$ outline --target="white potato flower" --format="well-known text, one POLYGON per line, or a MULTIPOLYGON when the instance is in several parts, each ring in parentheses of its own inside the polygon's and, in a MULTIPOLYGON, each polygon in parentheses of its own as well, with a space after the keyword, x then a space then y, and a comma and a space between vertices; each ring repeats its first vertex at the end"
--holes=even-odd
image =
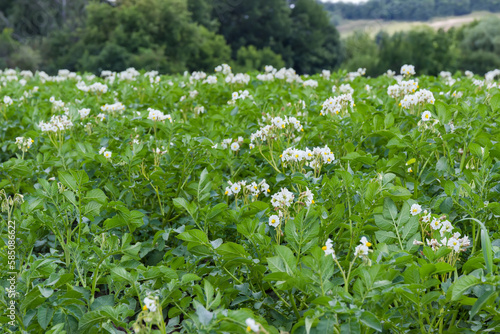
POLYGON ((410 213, 414 216, 420 214, 422 211, 422 209, 420 205, 418 204, 414 204, 411 206, 410 213))
POLYGON ((151 312, 155 312, 157 309, 157 305, 155 300, 151 298, 147 297, 144 300, 144 310, 150 310, 151 312))
POLYGON ((237 151, 238 151, 240 147, 238 143, 237 142, 233 142, 231 145, 231 150, 236 152, 237 151))
POLYGON ((333 247, 333 241, 330 239, 329 238, 326 242, 325 246, 322 247, 323 251, 325 252, 325 256, 330 255, 332 255, 333 259, 336 259, 336 255, 334 250, 333 247))
POLYGON ((247 327, 246 331, 248 332, 253 331, 254 333, 258 333, 260 332, 260 328, 259 324, 256 323, 254 319, 250 318, 247 318, 245 322, 246 322, 247 327))
POLYGON ((279 217, 276 215, 271 215, 269 218, 269 225, 275 227, 277 227, 280 223, 279 217))
POLYGON ((427 110, 423 112, 421 117, 423 122, 429 121, 431 119, 431 115, 430 111, 427 110))

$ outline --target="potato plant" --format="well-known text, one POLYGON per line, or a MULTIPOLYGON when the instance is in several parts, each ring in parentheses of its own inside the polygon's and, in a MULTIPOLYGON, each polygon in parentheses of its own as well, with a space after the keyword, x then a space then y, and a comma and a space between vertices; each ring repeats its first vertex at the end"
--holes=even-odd
POLYGON ((268 67, 261 73, 233 73, 228 65, 220 65, 213 74, 198 72, 173 77, 131 69, 118 73, 103 70, 101 76, 60 70, 57 76, 6 69, 0 75, 0 130, 1 273, 0 296, 2 333, 289 333, 467 333, 500 332, 500 282, 498 266, 500 257, 500 93, 494 70, 482 78, 469 72, 416 77, 413 66, 405 65, 397 76, 393 71, 376 78, 365 77, 363 69, 350 73, 343 71, 299 77, 294 70, 268 67))

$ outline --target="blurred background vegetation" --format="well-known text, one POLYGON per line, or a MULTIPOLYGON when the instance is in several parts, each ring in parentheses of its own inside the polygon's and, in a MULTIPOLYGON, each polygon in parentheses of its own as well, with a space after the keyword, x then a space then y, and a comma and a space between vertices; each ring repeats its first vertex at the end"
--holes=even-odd
POLYGON ((463 15, 477 10, 500 11, 500 0, 373 0, 360 4, 323 3, 313 0, 98 0, 1 0, 0 5, 0 68, 17 67, 21 69, 42 70, 53 73, 62 68, 99 73, 103 69, 118 71, 131 67, 168 73, 199 70, 212 71, 215 66, 222 63, 231 64, 236 71, 260 70, 266 65, 294 67, 299 73, 314 73, 326 69, 339 69, 355 70, 359 67, 367 67, 367 75, 378 75, 390 69, 397 70, 402 64, 409 63, 416 65, 419 74, 436 74, 443 70, 471 70, 479 74, 500 67, 500 18, 493 16, 458 27, 445 30, 422 26, 390 34, 383 31, 376 33, 358 31, 341 37, 335 25, 346 20, 426 20, 438 15, 463 15))

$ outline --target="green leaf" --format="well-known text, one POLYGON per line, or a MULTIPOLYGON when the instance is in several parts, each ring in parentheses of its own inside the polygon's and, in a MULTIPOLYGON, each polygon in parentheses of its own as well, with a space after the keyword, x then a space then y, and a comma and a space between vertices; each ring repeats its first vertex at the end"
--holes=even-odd
POLYGON ((68 172, 63 171, 59 171, 58 174, 60 182, 71 190, 76 193, 78 190, 77 183, 74 177, 68 172))
POLYGON ((125 268, 121 267, 116 267, 111 269, 111 277, 114 281, 123 282, 129 282, 129 283, 133 282, 133 278, 131 274, 128 272, 127 272, 125 268))
POLYGON ((491 98, 490 102, 491 108, 492 106, 493 111, 498 111, 500 108, 500 93, 495 95, 491 98))
POLYGON ((396 219, 398 212, 397 208, 394 202, 391 198, 387 197, 384 200, 383 213, 383 217, 388 220, 392 220, 396 219))
POLYGON ((206 168, 202 171, 202 172, 200 176, 200 180, 198 184, 197 191, 197 193, 198 203, 203 202, 210 197, 211 183, 208 177, 208 172, 206 168))
POLYGON ((195 308, 196 312, 196 314, 200 322, 205 326, 206 326, 210 323, 213 318, 213 312, 208 311, 203 305, 196 300, 193 300, 193 304, 195 308))
POLYGON ((476 285, 480 283, 480 279, 474 276, 470 275, 465 275, 467 276, 463 276, 457 281, 451 286, 453 286, 452 295, 452 301, 455 301, 460 299, 464 295, 465 291, 476 285))
POLYGON ((77 184, 77 185, 81 186, 88 182, 89 180, 89 178, 85 171, 81 170, 77 171, 71 170, 70 172, 74 178, 77 184))
POLYGON ((465 218, 461 220, 458 222, 465 220, 472 220, 479 224, 481 228, 481 242, 483 254, 485 261, 486 266, 488 273, 493 273, 496 267, 494 267, 493 258, 493 252, 491 242, 487 228, 485 226, 482 222, 477 219, 473 218, 465 218))
POLYGON ((360 317, 360 321, 365 325, 381 333, 383 328, 380 322, 374 314, 368 311, 363 311, 360 317))
POLYGON ((94 201, 87 203, 84 208, 83 213, 84 216, 90 215, 92 216, 96 216, 100 214, 100 209, 102 205, 94 201))
POLYGON ((470 319, 472 320, 473 317, 487 304, 489 304, 488 301, 496 299, 497 294, 498 296, 498 291, 495 290, 495 288, 489 285, 485 286, 486 291, 483 292, 483 293, 477 300, 474 304, 470 312, 470 319))
POLYGON ((90 190, 86 193, 85 198, 88 201, 94 201, 100 204, 105 204, 107 198, 103 191, 100 189, 96 189, 98 188, 90 190))
POLYGON ((193 219, 194 219, 194 215, 196 211, 196 207, 193 203, 189 203, 186 199, 182 198, 175 198, 174 200, 173 198, 173 203, 176 208, 182 208, 186 210, 193 219))
POLYGON ((380 243, 387 243, 389 244, 394 242, 390 239, 393 239, 397 240, 397 236, 394 232, 390 231, 375 231, 375 235, 377 239, 380 243))
POLYGON ((69 201, 77 208, 78 208, 78 201, 77 203, 75 195, 72 191, 68 190, 66 190, 62 193, 65 198, 69 201))
POLYGON ((297 262, 291 250, 287 246, 276 245, 275 248, 276 253, 278 253, 278 256, 267 258, 268 262, 269 268, 272 272, 284 272, 292 276, 293 276, 296 269, 297 262))
POLYGON ((444 172, 448 170, 448 162, 446 157, 441 157, 436 164, 436 170, 444 172))
POLYGON ((104 322, 108 320, 108 316, 106 315, 102 315, 97 311, 90 311, 90 312, 83 314, 79 322, 78 329, 83 332, 87 331, 92 327, 100 323, 104 322))
POLYGON ((427 293, 421 298, 421 303, 422 305, 426 305, 437 300, 441 295, 442 297, 442 292, 436 291, 432 291, 427 293))
POLYGON ((38 322, 43 329, 45 330, 48 326, 52 318, 54 311, 54 310, 46 305, 43 305, 38 308, 37 315, 38 322))
POLYGON ((177 238, 185 241, 197 243, 207 245, 208 243, 208 239, 207 235, 202 231, 197 229, 193 229, 182 233, 177 236, 177 238))
POLYGON ((231 242, 227 242, 218 247, 216 251, 219 255, 223 256, 223 258, 227 259, 231 259, 237 257, 245 257, 249 256, 248 254, 242 246, 238 244, 231 242))

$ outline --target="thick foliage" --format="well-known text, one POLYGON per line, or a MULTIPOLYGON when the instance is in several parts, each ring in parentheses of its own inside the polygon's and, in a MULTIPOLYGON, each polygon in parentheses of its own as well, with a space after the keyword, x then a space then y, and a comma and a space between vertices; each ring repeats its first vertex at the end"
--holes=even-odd
MULTIPOLYGON (((200 72, 182 76, 159 76, 151 72, 103 73, 107 79, 62 71, 58 77, 6 70, 2 73, 0 139, 1 247, 12 245, 8 236, 15 235, 15 256, 4 250, 0 255, 0 277, 15 275, 15 320, 0 315, 2 333, 244 333, 248 330, 263 333, 454 333, 499 332, 500 190, 500 92, 492 74, 486 83, 478 76, 418 76, 417 94, 427 88, 427 100, 408 107, 403 96, 387 89, 398 81, 388 76, 369 78, 346 72, 299 77, 291 70, 267 69, 268 73, 233 74, 228 66, 220 66, 213 77, 200 72), (6 225, 15 222, 15 234, 6 225)), ((3 279, 0 285, 0 303, 5 311, 10 302, 9 283, 3 279)), ((134 17, 142 12, 132 11, 117 19, 137 24, 134 17)), ((120 30, 111 22, 106 32, 120 39, 120 30)))

